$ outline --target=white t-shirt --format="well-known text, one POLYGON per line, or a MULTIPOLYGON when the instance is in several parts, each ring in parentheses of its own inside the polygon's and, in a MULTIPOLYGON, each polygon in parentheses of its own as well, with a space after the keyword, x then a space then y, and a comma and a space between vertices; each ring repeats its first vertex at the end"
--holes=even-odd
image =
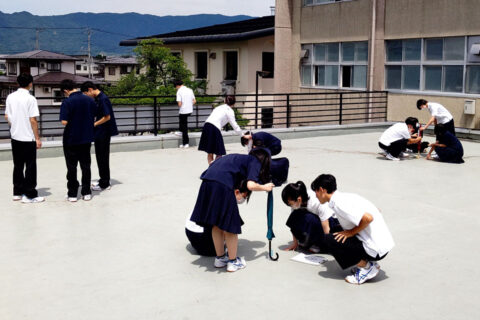
POLYGON ((359 225, 362 218, 365 213, 369 213, 373 217, 373 221, 364 229, 355 236, 362 241, 365 250, 371 257, 382 256, 389 252, 394 246, 394 242, 391 234, 384 220, 382 215, 376 207, 371 202, 356 194, 339 192, 335 191, 329 202, 329 206, 333 209, 340 224, 344 230, 350 230, 359 225))
POLYGON ((242 135, 242 131, 236 122, 234 112, 232 108, 226 104, 223 104, 213 109, 212 113, 210 115, 207 119, 206 122, 210 123, 216 126, 220 131, 227 123, 231 123, 230 124, 237 134, 242 135))
POLYGON ((453 119, 453 117, 445 107, 439 103, 429 102, 427 105, 428 109, 432 116, 434 116, 437 121, 438 124, 444 124, 448 122, 453 119))
POLYGON ((19 88, 18 90, 7 96, 6 103, 6 110, 5 112, 11 125, 10 131, 11 135, 11 138, 18 141, 29 142, 35 141, 35 137, 31 125, 30 118, 39 116, 39 111, 36 98, 31 95, 27 89, 19 88))
POLYGON ((334 211, 329 207, 327 203, 323 204, 322 205, 312 190, 307 190, 307 193, 309 197, 309 199, 307 203, 307 210, 312 213, 318 215, 321 221, 323 221, 327 220, 331 217, 334 216, 334 211))
POLYGON ((186 229, 192 232, 197 233, 202 233, 204 232, 204 228, 198 225, 194 222, 190 220, 191 216, 193 213, 192 211, 192 214, 188 215, 186 219, 186 229))
POLYGON ((182 102, 182 106, 180 107, 179 112, 181 114, 188 114, 193 112, 193 100, 195 100, 195 97, 193 91, 189 88, 182 85, 177 91, 176 100, 178 102, 182 102))
POLYGON ((381 136, 379 140, 379 142, 386 146, 390 146, 391 143, 402 139, 410 139, 411 137, 408 128, 407 124, 403 123, 397 123, 388 128, 381 136))

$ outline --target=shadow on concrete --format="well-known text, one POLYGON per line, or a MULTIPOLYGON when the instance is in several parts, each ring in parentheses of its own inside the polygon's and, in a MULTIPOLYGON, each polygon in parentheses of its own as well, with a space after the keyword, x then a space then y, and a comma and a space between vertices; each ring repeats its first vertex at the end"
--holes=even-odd
POLYGON ((39 188, 37 189, 38 193, 38 196, 47 197, 47 196, 51 196, 52 194, 53 193, 49 192, 50 188, 39 188))

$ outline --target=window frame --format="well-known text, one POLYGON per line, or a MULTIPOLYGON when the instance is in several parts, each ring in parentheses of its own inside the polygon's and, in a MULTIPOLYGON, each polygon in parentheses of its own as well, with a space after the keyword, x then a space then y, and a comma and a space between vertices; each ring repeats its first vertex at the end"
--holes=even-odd
MULTIPOLYGON (((194 76, 196 80, 207 80, 209 75, 209 51, 207 50, 195 50, 194 53, 194 66, 195 72, 194 76), (205 77, 198 77, 198 53, 205 53, 206 56, 205 77)), ((237 71, 237 78, 238 76, 238 70, 237 71)), ((237 69, 238 69, 238 65, 237 64, 237 69)))

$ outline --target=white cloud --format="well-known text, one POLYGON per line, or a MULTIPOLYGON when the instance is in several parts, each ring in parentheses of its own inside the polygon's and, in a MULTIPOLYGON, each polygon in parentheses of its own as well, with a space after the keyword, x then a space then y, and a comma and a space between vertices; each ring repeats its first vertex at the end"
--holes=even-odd
POLYGON ((187 15, 203 13, 228 15, 229 16, 239 15, 264 16, 270 14, 270 6, 275 6, 275 0, 175 0, 162 0, 158 1, 146 0, 125 1, 103 0, 87 0, 68 2, 68 6, 64 1, 56 0, 21 0, 17 1, 3 1, 1 11, 5 13, 10 13, 23 11, 27 11, 35 15, 60 15, 75 12, 111 12, 116 13, 135 12, 160 16, 171 15, 187 15))

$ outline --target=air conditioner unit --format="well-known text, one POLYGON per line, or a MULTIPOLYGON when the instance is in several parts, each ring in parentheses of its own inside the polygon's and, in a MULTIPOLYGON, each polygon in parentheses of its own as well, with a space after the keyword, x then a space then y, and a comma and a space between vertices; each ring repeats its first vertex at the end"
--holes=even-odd
POLYGON ((475 100, 465 100, 464 107, 464 114, 469 115, 475 115, 475 100))
POLYGON ((49 87, 44 87, 43 89, 44 93, 50 93, 51 92, 51 88, 49 87))

